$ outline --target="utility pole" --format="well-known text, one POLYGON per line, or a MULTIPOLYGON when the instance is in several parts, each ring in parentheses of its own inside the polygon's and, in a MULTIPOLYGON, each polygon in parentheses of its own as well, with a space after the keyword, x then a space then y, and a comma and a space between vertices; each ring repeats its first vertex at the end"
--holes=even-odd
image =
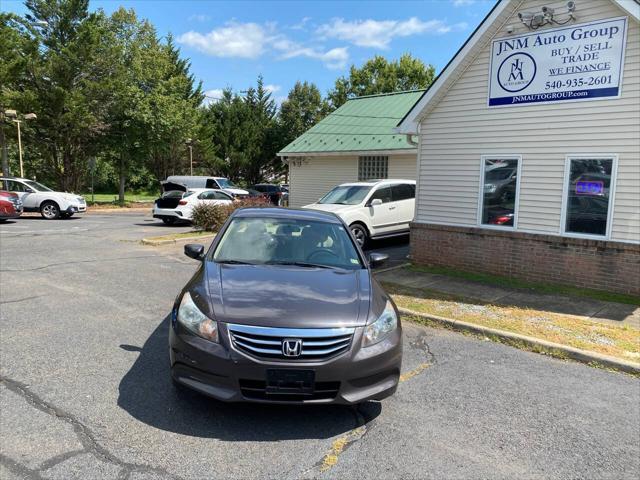
POLYGON ((23 160, 22 153, 21 132, 20 128, 21 120, 15 119, 13 121, 17 126, 18 141, 19 153, 19 160, 20 178, 24 178, 23 160))
POLYGON ((193 142, 191 138, 188 138, 185 143, 188 147, 189 151, 190 163, 190 175, 193 176, 193 161, 192 148, 193 142))

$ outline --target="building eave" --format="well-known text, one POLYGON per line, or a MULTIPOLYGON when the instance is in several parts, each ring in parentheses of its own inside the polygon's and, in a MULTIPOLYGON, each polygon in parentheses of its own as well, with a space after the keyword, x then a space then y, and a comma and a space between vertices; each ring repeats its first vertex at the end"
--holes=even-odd
POLYGON ((349 151, 332 151, 310 152, 278 152, 276 155, 282 158, 297 157, 311 157, 334 156, 347 156, 380 155, 386 155, 390 156, 395 155, 417 154, 417 148, 408 148, 404 149, 359 150, 349 151))

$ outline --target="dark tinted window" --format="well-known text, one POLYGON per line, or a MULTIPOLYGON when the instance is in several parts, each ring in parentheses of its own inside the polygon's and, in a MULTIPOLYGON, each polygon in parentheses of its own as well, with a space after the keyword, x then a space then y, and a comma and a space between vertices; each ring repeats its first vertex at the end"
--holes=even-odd
POLYGON ((393 201, 407 200, 415 198, 415 186, 410 184, 400 184, 392 186, 392 193, 393 201))
POLYGON ((483 166, 484 170, 483 178, 482 221, 483 224, 504 226, 510 227, 514 226, 515 212, 515 204, 517 189, 517 177, 518 159, 486 159, 483 166))
POLYGON ((207 179, 205 188, 220 188, 220 187, 217 182, 213 179, 207 179))
POLYGON ((392 192, 391 187, 383 187, 376 190, 371 197, 369 201, 370 202, 376 199, 378 199, 382 200, 382 203, 387 203, 392 201, 392 192))
POLYGON ((28 191, 28 187, 27 189, 22 183, 14 181, 7 181, 7 186, 8 184, 7 190, 11 191, 12 192, 24 192, 28 191))
POLYGON ((580 233, 606 236, 607 223, 609 211, 609 202, 611 178, 611 174, 613 163, 613 159, 572 159, 570 163, 570 170, 565 232, 580 233))

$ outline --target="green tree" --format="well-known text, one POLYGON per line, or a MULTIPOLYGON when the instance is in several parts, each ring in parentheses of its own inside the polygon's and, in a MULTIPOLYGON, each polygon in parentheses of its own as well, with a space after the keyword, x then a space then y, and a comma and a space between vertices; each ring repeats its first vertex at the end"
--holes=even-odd
POLYGON ((330 108, 327 101, 323 99, 319 90, 315 84, 311 83, 298 81, 290 91, 287 98, 281 105, 279 116, 280 138, 281 143, 280 148, 285 146, 310 128, 322 119, 329 112, 330 108))
POLYGON ((435 69, 432 65, 428 65, 406 53, 397 60, 389 61, 383 57, 377 55, 370 59, 360 68, 351 65, 349 77, 339 77, 336 81, 333 89, 327 94, 333 108, 337 108, 343 104, 351 97, 425 88, 430 86, 435 76, 435 69))

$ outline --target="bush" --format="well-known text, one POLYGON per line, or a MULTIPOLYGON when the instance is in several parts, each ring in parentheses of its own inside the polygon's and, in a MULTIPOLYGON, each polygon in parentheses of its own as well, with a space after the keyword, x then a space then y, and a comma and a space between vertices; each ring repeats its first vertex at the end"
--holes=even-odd
POLYGON ((271 204, 267 199, 259 198, 248 198, 234 201, 232 204, 224 205, 219 205, 200 203, 195 206, 192 213, 192 224, 196 229, 208 231, 217 232, 234 210, 239 208, 261 206, 267 206, 271 204))

